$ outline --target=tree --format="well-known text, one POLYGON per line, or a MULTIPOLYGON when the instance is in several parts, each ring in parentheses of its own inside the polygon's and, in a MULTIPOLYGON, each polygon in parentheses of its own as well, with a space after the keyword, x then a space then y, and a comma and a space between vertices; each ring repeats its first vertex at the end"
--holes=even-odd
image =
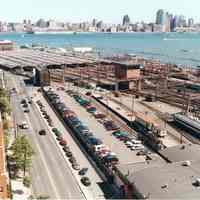
POLYGON ((3 113, 10 113, 11 109, 10 107, 10 103, 8 95, 4 89, 0 88, 0 111, 3 113))
POLYGON ((30 177, 26 176, 23 178, 23 182, 24 186, 29 188, 31 184, 31 180, 30 177))
POLYGON ((12 151, 12 155, 10 156, 10 160, 14 162, 15 163, 15 167, 16 173, 20 170, 22 170, 24 171, 24 175, 25 177, 26 170, 30 167, 31 163, 31 159, 34 153, 33 149, 28 140, 26 137, 27 136, 17 136, 17 137, 12 145, 11 144, 10 150, 12 151))

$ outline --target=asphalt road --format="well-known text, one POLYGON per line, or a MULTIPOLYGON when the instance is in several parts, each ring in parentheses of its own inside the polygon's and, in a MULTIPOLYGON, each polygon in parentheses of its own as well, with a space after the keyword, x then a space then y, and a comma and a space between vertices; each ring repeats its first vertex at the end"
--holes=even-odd
POLYGON ((23 121, 27 121, 29 125, 29 130, 25 131, 20 130, 21 134, 26 134, 30 140, 32 144, 35 154, 33 161, 31 170, 32 180, 32 190, 35 195, 39 195, 43 194, 47 195, 52 199, 83 199, 84 197, 75 179, 71 173, 70 169, 57 146, 54 140, 48 130, 46 125, 35 107, 31 105, 30 108, 30 113, 25 114, 20 104, 21 99, 27 96, 28 90, 23 83, 23 79, 18 76, 7 74, 7 76, 9 79, 7 82, 7 86, 17 88, 18 95, 11 95, 11 102, 12 108, 15 118, 16 124, 21 123, 23 121), (47 136, 40 136, 37 132, 41 129, 46 129, 47 132, 47 136))

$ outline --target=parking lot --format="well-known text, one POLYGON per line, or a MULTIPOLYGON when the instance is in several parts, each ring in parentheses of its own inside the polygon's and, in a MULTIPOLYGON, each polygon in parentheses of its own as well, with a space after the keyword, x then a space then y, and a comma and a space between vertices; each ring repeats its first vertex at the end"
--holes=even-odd
MULTIPOLYGON (((114 131, 107 131, 102 123, 98 121, 97 120, 96 118, 77 102, 75 100, 72 96, 70 96, 63 90, 56 90, 56 88, 54 88, 56 92, 60 97, 63 102, 65 102, 68 107, 76 113, 79 118, 90 130, 94 135, 96 137, 103 141, 103 142, 110 150, 116 154, 118 158, 120 163, 125 164, 130 163, 141 162, 145 161, 145 156, 140 156, 136 155, 138 151, 131 150, 131 148, 129 148, 125 145, 123 141, 121 141, 115 137, 112 133, 114 131)), ((98 112, 100 112, 97 107, 98 112)))

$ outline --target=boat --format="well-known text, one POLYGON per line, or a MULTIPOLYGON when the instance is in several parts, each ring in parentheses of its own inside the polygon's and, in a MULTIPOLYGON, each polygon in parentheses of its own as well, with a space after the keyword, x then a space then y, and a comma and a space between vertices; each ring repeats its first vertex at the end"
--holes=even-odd
POLYGON ((189 52, 189 50, 183 49, 179 50, 182 52, 189 52))

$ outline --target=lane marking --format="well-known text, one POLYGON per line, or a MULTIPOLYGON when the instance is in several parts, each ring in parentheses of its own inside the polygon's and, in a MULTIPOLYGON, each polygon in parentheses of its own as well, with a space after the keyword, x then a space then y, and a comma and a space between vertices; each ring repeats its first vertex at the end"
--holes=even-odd
MULTIPOLYGON (((46 171, 48 175, 50 182, 55 193, 54 193, 56 197, 56 199, 59 199, 60 198, 58 192, 56 188, 56 186, 51 175, 51 173, 48 167, 48 164, 47 164, 45 159, 43 155, 43 153, 38 143, 38 142, 35 141, 35 145, 37 146, 37 149, 39 153, 41 159, 43 163, 45 168, 46 168, 46 171)), ((27 120, 30 127, 32 127, 32 130, 34 130, 33 128, 30 120, 28 116, 25 116, 27 120)), ((36 131, 32 131, 34 132, 36 131)), ((33 137, 34 139, 34 136, 33 137)))

